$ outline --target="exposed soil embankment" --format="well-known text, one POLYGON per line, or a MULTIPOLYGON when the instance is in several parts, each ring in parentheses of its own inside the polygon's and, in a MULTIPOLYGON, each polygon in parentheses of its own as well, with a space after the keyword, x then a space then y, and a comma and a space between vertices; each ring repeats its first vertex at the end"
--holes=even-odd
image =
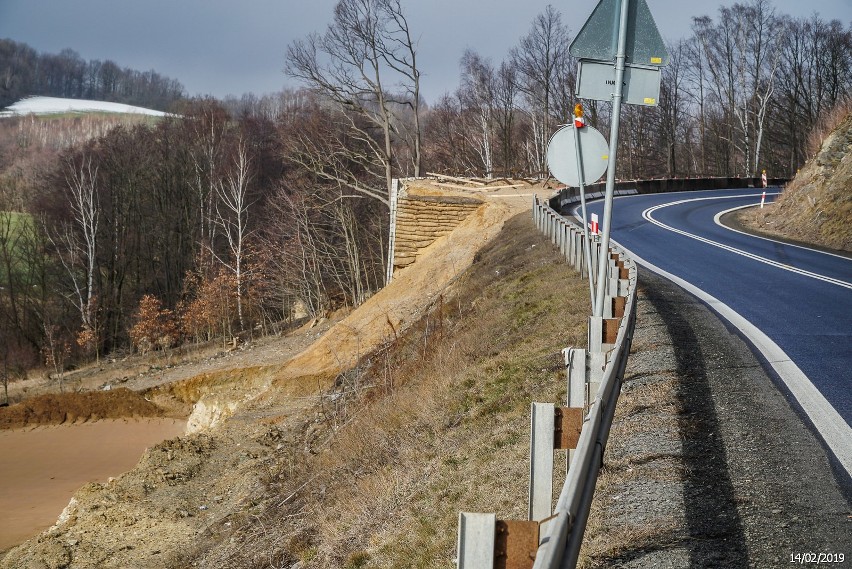
MULTIPOLYGON (((419 358, 450 324, 457 324, 482 292, 481 287, 457 303, 453 311, 440 308, 483 246, 495 240, 507 218, 529 207, 530 195, 512 196, 491 196, 450 234, 439 237, 419 254, 416 262, 396 275, 393 283, 319 337, 320 341, 294 358, 287 350, 275 362, 247 353, 238 369, 208 369, 168 387, 170 369, 143 374, 149 389, 152 381, 165 387, 145 392, 155 404, 161 396, 177 400, 200 398, 215 428, 199 423, 199 432, 150 447, 134 469, 105 483, 90 484, 79 490, 55 527, 9 552, 0 562, 2 568, 47 566, 77 568, 266 566, 286 558, 302 560, 306 567, 327 567, 330 555, 343 566, 351 553, 357 560, 381 550, 390 555, 399 527, 390 515, 405 501, 398 492, 377 492, 392 480, 400 492, 418 492, 421 469, 407 458, 423 459, 421 436, 444 427, 457 428, 472 408, 487 407, 481 418, 484 439, 503 448, 510 443, 516 456, 527 446, 514 432, 492 430, 507 395, 503 384, 510 379, 536 389, 538 376, 560 378, 558 350, 538 341, 525 362, 495 361, 472 376, 458 402, 448 407, 441 401, 425 406, 426 399, 415 391, 404 416, 358 406, 395 395, 402 379, 390 379, 392 358, 392 349, 413 326, 418 336, 405 344, 419 358), (356 416, 384 421, 354 431, 329 455, 331 445, 356 416), (380 539, 362 528, 353 542, 347 528, 361 527, 368 518, 396 536, 380 539), (419 428, 410 424, 415 411, 437 416, 436 424, 421 419, 419 428), (356 480, 364 480, 365 488, 342 506, 356 480), (485 375, 496 385, 482 393, 477 378, 485 375), (386 371, 368 381, 359 375, 367 369, 386 371), (296 509, 273 519, 265 516, 283 507, 296 509), (308 499, 317 510, 311 516, 303 509, 308 499), (324 544, 326 524, 337 525, 324 544), (439 325, 427 319, 437 309, 439 325)), ((489 336, 474 330, 471 336, 486 343, 469 353, 494 358, 497 344, 516 349, 528 336, 524 323, 536 323, 564 293, 563 278, 545 280, 553 289, 549 303, 533 299, 522 290, 512 291, 512 313, 488 329, 501 339, 488 343, 489 336)), ((457 496, 440 518, 445 539, 434 553, 443 565, 452 554, 453 531, 443 527, 457 516, 457 496)), ((508 278, 521 289, 530 287, 496 265, 484 269, 489 277, 508 278)), ((429 460, 455 474, 466 453, 445 464, 439 455, 429 460)), ((519 240, 512 234, 499 241, 513 247, 535 247, 538 241, 519 240)), ((535 255, 530 261, 550 270, 565 270, 535 255)), ((527 423, 521 407, 510 405, 513 421, 527 423)), ((546 331, 563 330, 565 319, 555 315, 546 331)), ((489 463, 492 449, 486 443, 477 452, 489 463)), ((468 354, 460 345, 446 344, 450 354, 468 354)), ((471 443, 469 431, 457 431, 460 442, 471 443)), ((418 518, 412 514, 407 531, 421 539, 413 527, 418 518)), ((495 296, 487 308, 508 304, 495 296)), ((431 491, 421 497, 431 505, 435 499, 431 491)), ((481 460, 469 467, 480 472, 481 460)), ((530 397, 521 392, 526 408, 530 397)))
POLYGON ((113 390, 77 393, 61 393, 40 395, 7 407, 0 407, 0 429, 18 428, 27 426, 95 421, 101 419, 159 417, 164 416, 164 410, 146 399, 140 394, 125 388, 119 388, 113 390))
POLYGON ((852 194, 849 190, 852 185, 852 113, 851 111, 825 139, 817 155, 806 163, 771 206, 762 209, 752 208, 739 214, 740 222, 753 230, 768 234, 835 250, 852 252, 852 194))

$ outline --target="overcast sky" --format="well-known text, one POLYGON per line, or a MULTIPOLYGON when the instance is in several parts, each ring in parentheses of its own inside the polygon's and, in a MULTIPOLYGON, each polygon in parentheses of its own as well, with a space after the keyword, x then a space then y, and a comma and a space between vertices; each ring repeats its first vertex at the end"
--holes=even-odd
MULTIPOLYGON (((298 84, 283 74, 285 52, 289 42, 326 29, 336 0, 105 0, 0 0, 0 37, 26 43, 41 53, 57 53, 66 47, 77 51, 83 59, 114 60, 118 65, 142 71, 152 70, 183 83, 189 95, 238 96, 249 91, 260 95, 298 84)), ((442 93, 453 91, 458 84, 458 61, 467 47, 474 49, 497 65, 529 30, 533 19, 550 3, 559 11, 574 37, 598 1, 592 0, 403 0, 403 5, 419 44, 418 59, 422 74, 422 90, 427 102, 435 102, 442 93)), ((715 18, 719 5, 732 5, 732 0, 647 0, 664 40, 675 40, 689 35, 692 16, 707 15, 715 18)), ((824 19, 839 19, 847 27, 852 21, 852 0, 773 0, 777 12, 805 18, 816 12, 824 19)))

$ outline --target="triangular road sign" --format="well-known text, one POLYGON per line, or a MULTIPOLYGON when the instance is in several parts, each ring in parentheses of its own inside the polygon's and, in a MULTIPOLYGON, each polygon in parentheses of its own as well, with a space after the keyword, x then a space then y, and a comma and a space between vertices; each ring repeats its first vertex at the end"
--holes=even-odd
MULTIPOLYGON (((570 46, 569 51, 576 58, 592 59, 602 61, 610 61, 616 58, 618 31, 622 0, 601 0, 598 4, 570 46)), ((648 6, 646 0, 629 0, 626 49, 627 64, 666 66, 669 61, 669 54, 648 6)))

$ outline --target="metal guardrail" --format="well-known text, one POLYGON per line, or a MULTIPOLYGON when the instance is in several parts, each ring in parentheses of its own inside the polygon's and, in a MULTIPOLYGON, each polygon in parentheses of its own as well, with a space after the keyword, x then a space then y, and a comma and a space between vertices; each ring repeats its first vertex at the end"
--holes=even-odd
MULTIPOLYGON (((575 568, 585 528, 631 345, 636 315, 636 265, 618 246, 612 246, 608 254, 607 293, 603 317, 589 316, 588 349, 564 349, 568 385, 566 406, 557 408, 553 403, 531 403, 531 439, 529 519, 522 521, 501 521, 494 514, 460 513, 456 560, 459 569, 536 569, 575 568), (552 502, 553 450, 571 448, 567 477, 554 508, 552 502)), ((537 227, 557 245, 566 261, 582 274, 588 274, 583 229, 560 215, 536 196, 533 205, 533 219, 537 227)), ((591 263, 594 268, 602 254, 599 243, 591 242, 591 263)))

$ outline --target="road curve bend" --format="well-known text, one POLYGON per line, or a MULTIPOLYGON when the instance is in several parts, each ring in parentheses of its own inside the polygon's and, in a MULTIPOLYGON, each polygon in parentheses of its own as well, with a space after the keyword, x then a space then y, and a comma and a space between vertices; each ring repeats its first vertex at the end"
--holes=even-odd
MULTIPOLYGON (((612 236, 640 265, 672 281, 707 304, 749 341, 790 400, 821 438, 841 476, 852 478, 852 327, 852 258, 751 235, 725 226, 720 220, 724 212, 760 204, 761 189, 737 189, 643 195, 617 198, 613 209, 612 236)), ((589 211, 602 215, 602 201, 590 204, 589 211)), ((778 194, 778 188, 769 188, 768 198, 778 194)))

